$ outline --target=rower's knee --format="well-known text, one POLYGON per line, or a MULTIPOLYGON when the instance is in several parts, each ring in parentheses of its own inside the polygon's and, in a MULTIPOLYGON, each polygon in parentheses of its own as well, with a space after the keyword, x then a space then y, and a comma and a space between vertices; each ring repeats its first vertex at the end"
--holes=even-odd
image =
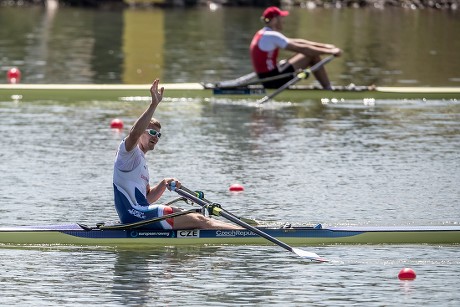
POLYGON ((312 66, 318 63, 322 60, 320 55, 316 55, 318 56, 312 56, 310 59, 310 63, 309 63, 310 65, 308 66, 312 66))

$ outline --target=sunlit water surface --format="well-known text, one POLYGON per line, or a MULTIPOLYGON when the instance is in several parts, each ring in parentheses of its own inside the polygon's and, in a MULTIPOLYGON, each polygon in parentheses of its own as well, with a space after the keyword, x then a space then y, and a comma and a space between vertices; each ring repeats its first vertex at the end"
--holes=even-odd
MULTIPOLYGON (((457 225, 460 221, 460 104, 456 101, 377 101, 374 106, 355 101, 325 106, 316 101, 269 103, 258 109, 252 101, 168 99, 167 95, 155 114, 162 121, 164 135, 154 152, 148 154, 152 183, 170 175, 178 178, 189 188, 205 191, 207 198, 242 216, 280 223, 338 225, 457 225), (228 186, 238 182, 246 188, 243 193, 229 193, 228 186)), ((159 247, 146 250, 68 247, 0 248, 0 296, 2 305, 37 306, 231 306, 347 306, 459 306, 459 246, 416 245, 376 246, 302 246, 332 261, 324 265, 308 264, 276 246, 159 247), (397 274, 404 267, 412 267, 418 275, 415 281, 398 281, 397 274)), ((61 8, 56 13, 34 8, 24 10, 0 8, 0 61, 4 74, 9 66, 20 66, 26 83, 143 83, 159 77, 166 82, 194 82, 235 77, 248 71, 247 42, 260 26, 258 9, 194 10, 149 10, 101 11, 61 8)), ((146 101, 42 101, 25 102, 0 98, 0 226, 79 222, 90 224, 117 219, 112 200, 112 165, 117 145, 146 106, 146 101), (109 129, 110 121, 118 116, 126 123, 122 132, 109 129)), ((335 43, 344 49, 344 55, 327 65, 332 81, 337 84, 360 84, 432 86, 459 86, 458 12, 391 10, 293 10, 285 30, 291 35, 335 43)), ((167 191, 164 201, 177 196, 167 191)))
MULTIPOLYGON (((449 101, 381 101, 370 107, 358 101, 332 106, 310 101, 294 104, 279 102, 256 108, 253 103, 220 100, 202 101, 175 101, 166 97, 156 115, 162 122, 164 135, 154 152, 148 155, 153 183, 166 176, 177 176, 188 188, 204 190, 207 198, 219 202, 227 209, 240 215, 268 221, 331 225, 449 225, 460 222, 458 207, 460 174, 458 147, 460 143, 460 104, 449 101), (227 188, 233 183, 240 183, 246 188, 243 193, 230 193, 227 188)), ((105 306, 254 305, 332 306, 353 304, 371 306, 394 305, 417 305, 456 306, 460 298, 457 291, 459 264, 459 246, 396 245, 391 246, 302 246, 332 261, 321 265, 309 264, 275 246, 162 247, 145 250, 125 250, 114 248, 48 247, 0 249, 0 290, 3 305, 74 305, 101 304, 105 306), (399 281, 396 274, 404 267, 412 267, 418 275, 415 281, 399 281)), ((1 165, 1 222, 2 226, 72 222, 94 223, 117 220, 112 200, 111 180, 113 159, 118 143, 146 106, 146 102, 77 102, 37 101, 32 103, 5 101, 0 103, 1 165), (109 123, 115 116, 126 122, 123 131, 110 130, 109 123)), ((162 201, 175 197, 174 192, 166 192, 162 201)))

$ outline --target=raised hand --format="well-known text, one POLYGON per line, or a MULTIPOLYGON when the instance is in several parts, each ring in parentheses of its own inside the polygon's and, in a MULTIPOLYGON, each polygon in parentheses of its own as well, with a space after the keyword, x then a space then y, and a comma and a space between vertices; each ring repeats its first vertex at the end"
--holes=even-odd
POLYGON ((164 87, 162 87, 159 89, 158 90, 159 83, 159 79, 155 79, 151 86, 150 91, 152 99, 152 103, 153 103, 157 105, 160 103, 163 97, 164 87))

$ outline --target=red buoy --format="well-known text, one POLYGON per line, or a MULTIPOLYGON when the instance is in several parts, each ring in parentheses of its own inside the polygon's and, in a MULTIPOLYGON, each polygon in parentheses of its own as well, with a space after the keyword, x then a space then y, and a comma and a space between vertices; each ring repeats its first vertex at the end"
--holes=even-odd
POLYGON ((7 77, 8 83, 13 84, 19 83, 21 78, 21 73, 19 69, 15 67, 10 69, 9 69, 7 73, 7 77))
POLYGON ((110 127, 113 129, 122 129, 124 125, 122 120, 116 118, 111 121, 110 127))
POLYGON ((229 188, 230 191, 235 192, 239 192, 244 191, 244 187, 242 185, 238 184, 232 184, 229 188))
POLYGON ((399 272, 398 277, 401 280, 413 280, 416 278, 416 274, 413 269, 409 268, 404 268, 399 272))

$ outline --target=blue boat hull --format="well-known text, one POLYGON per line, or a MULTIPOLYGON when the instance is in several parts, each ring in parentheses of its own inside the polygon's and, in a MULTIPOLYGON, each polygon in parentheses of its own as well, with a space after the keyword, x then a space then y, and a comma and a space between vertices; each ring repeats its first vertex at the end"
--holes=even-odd
MULTIPOLYGON (((91 228, 82 227, 78 224, 67 224, 65 225, 7 227, 0 228, 0 244, 5 245, 17 244, 38 245, 45 244, 70 245, 139 246, 137 247, 154 246, 227 244, 240 245, 265 245, 271 243, 249 230, 146 230, 138 229, 114 230, 102 230, 95 227, 91 228)), ((460 244, 460 226, 411 226, 389 227, 353 227, 332 227, 326 228, 304 227, 279 228, 269 227, 259 227, 259 229, 274 237, 288 244, 299 246, 323 244, 460 244)))

